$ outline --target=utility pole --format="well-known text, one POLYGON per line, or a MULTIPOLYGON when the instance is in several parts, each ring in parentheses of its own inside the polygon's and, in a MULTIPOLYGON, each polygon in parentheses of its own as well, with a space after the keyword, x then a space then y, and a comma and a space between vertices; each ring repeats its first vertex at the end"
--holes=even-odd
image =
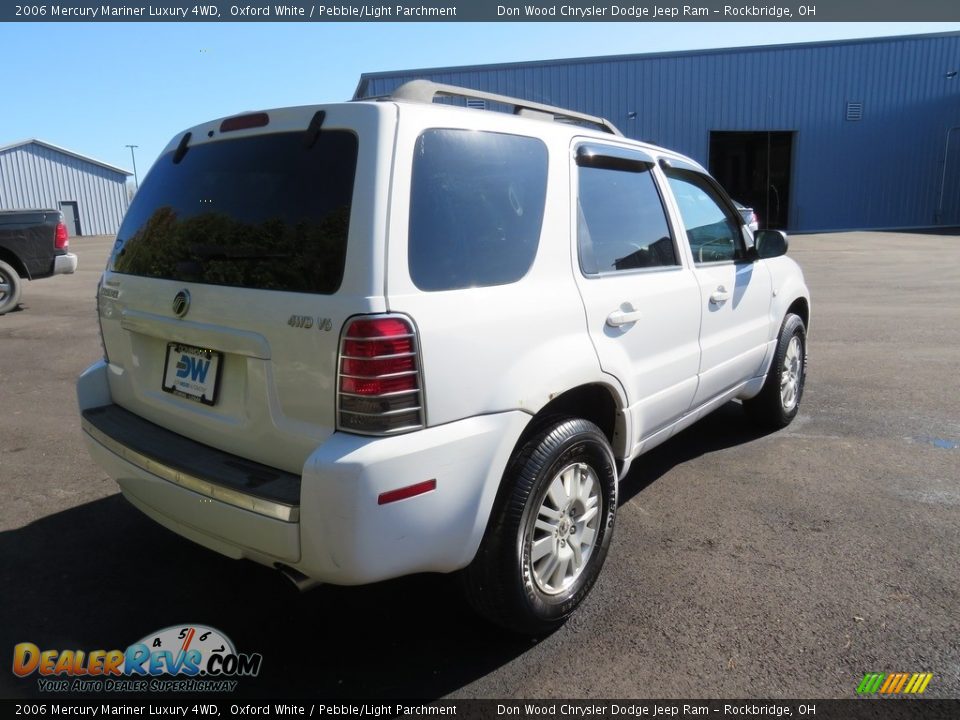
POLYGON ((138 147, 138 145, 127 144, 126 147, 130 148, 133 166, 135 181, 135 187, 137 191, 139 187, 136 165, 134 149, 138 147))

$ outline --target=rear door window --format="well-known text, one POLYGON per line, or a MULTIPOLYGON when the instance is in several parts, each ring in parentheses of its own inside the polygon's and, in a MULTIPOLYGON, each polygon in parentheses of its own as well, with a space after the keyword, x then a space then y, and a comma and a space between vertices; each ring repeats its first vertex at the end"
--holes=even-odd
POLYGON ((579 167, 578 224, 578 243, 580 266, 583 274, 590 275, 645 268, 676 267, 679 263, 661 199, 651 174, 652 163, 633 162, 628 170, 603 167, 579 167))
POLYGON ((109 268, 120 273, 207 284, 312 293, 332 294, 339 288, 343 275, 358 149, 357 135, 346 131, 324 130, 311 147, 305 147, 302 133, 279 133, 204 143, 189 148, 178 164, 171 153, 159 159, 135 197, 119 231, 109 268))
POLYGON ((530 268, 537 251, 545 202, 547 170, 547 149, 540 139, 505 134, 451 129, 430 129, 417 139, 413 167, 409 230, 409 271, 414 284, 422 290, 435 291, 506 284, 519 280, 530 268))

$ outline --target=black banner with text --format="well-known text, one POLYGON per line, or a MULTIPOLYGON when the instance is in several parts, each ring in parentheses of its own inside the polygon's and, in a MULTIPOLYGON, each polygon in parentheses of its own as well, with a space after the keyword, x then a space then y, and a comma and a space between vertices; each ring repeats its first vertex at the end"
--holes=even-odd
POLYGON ((884 21, 947 21, 960 19, 960 5, 954 0, 847 0, 786 2, 711 0, 684 3, 673 0, 639 1, 584 0, 512 2, 508 0, 393 0, 389 2, 306 2, 254 3, 208 2, 204 4, 174 4, 131 2, 100 3, 81 0, 66 0, 59 2, 32 2, 6 5, 0 8, 0 21, 57 22, 263 22, 443 22, 456 21, 636 22, 678 21, 753 22, 786 21, 790 22, 843 21, 871 22, 884 21))

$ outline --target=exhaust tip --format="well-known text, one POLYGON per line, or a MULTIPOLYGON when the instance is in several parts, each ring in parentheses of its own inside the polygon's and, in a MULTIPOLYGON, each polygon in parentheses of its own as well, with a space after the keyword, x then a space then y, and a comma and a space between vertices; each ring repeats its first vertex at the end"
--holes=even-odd
POLYGON ((322 584, 321 582, 309 577, 295 569, 285 565, 278 563, 275 567, 284 577, 290 581, 299 592, 304 592, 322 584))

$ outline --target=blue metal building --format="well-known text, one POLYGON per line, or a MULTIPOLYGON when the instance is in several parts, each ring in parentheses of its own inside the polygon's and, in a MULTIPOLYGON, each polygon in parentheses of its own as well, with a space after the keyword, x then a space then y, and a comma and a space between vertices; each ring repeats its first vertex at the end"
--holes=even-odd
POLYGON ((406 80, 421 78, 524 98, 606 117, 630 137, 649 141, 688 154, 710 169, 735 198, 756 208, 763 225, 801 231, 865 228, 901 228, 960 225, 960 32, 871 39, 658 54, 648 54, 363 74, 355 97, 381 97, 406 80))
POLYGON ((128 205, 126 182, 131 173, 121 169, 40 140, 31 139, 0 147, 0 210, 38 208, 62 210, 70 236, 116 234, 128 205))

